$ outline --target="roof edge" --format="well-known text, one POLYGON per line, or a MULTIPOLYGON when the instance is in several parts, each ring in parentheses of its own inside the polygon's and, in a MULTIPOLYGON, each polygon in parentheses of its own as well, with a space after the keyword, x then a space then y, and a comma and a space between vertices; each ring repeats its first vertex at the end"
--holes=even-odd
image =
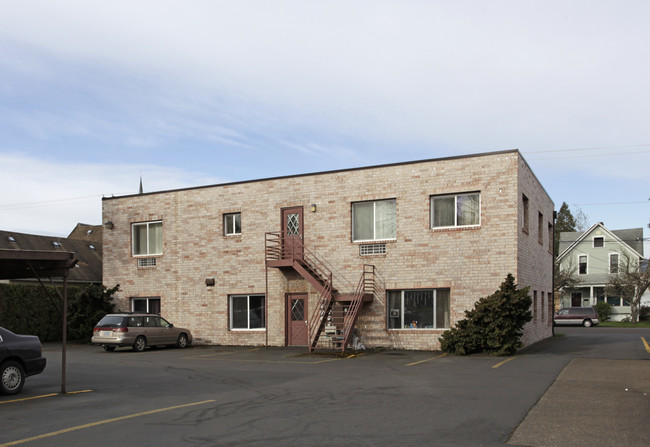
MULTIPOLYGON (((315 172, 272 177, 239 181, 216 184, 189 187, 157 191, 139 194, 140 193, 118 196, 106 197, 102 197, 102 201, 142 196, 194 190, 199 189, 221 187, 260 182, 323 175, 334 174, 346 172, 359 171, 381 168, 400 166, 458 159, 492 156, 504 154, 517 153, 523 159, 521 152, 517 149, 505 150, 444 157, 409 161, 366 166, 325 171, 319 171, 315 172)), ((532 171, 529 165, 528 168, 532 171)), ((524 160, 527 165, 529 164, 524 160)))

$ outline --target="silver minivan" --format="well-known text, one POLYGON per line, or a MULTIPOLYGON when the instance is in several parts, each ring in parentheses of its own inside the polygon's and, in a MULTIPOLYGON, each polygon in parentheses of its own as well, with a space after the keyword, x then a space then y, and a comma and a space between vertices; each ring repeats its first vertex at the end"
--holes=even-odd
POLYGON ((116 313, 107 315, 98 322, 93 331, 91 342, 101 346, 108 351, 113 351, 118 347, 131 346, 134 351, 141 352, 148 346, 154 346, 171 345, 180 348, 184 348, 192 342, 192 335, 188 329, 176 327, 158 315, 143 313, 116 313))

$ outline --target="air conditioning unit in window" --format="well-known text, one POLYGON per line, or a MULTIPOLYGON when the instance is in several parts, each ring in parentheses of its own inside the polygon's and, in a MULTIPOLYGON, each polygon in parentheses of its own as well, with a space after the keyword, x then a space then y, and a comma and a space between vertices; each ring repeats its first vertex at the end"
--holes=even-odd
POLYGON ((368 244, 360 245, 360 255, 364 256, 367 255, 377 255, 386 254, 386 243, 380 244, 368 244))
POLYGON ((138 258, 138 267, 154 267, 158 264, 156 264, 157 259, 155 258, 138 258))

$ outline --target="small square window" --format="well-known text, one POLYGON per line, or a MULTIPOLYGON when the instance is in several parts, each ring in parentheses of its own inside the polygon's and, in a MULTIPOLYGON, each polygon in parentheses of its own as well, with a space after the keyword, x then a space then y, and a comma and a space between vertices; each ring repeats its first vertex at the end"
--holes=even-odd
POLYGON ((593 240, 593 247, 596 248, 604 247, 604 237, 594 237, 593 240))
POLYGON ((224 235, 241 235, 241 213, 230 213, 228 214, 224 214, 224 235))

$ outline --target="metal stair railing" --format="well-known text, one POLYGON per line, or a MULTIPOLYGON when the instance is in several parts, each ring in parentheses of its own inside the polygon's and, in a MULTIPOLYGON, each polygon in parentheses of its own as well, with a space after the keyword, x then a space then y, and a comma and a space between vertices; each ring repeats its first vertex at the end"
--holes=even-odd
POLYGON ((343 354, 345 353, 346 348, 350 341, 363 301, 365 294, 374 294, 375 290, 375 269, 374 265, 364 264, 362 273, 353 297, 344 318, 342 344, 341 349, 343 354))

